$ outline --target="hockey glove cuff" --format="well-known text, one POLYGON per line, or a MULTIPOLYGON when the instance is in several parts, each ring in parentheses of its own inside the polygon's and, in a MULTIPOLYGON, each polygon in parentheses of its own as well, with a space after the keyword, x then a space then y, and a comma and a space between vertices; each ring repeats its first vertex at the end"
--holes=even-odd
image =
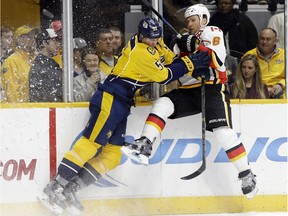
POLYGON ((200 53, 195 53, 188 55, 190 56, 185 56, 180 59, 185 63, 188 72, 192 72, 192 71, 197 69, 208 68, 211 60, 211 56, 210 55, 209 57, 207 52, 198 52, 200 53))
POLYGON ((188 72, 192 72, 194 69, 194 65, 192 61, 188 56, 185 56, 180 59, 184 62, 184 63, 188 72))
POLYGON ((199 43, 199 39, 196 37, 192 35, 182 35, 182 37, 181 38, 177 38, 176 40, 176 44, 177 44, 181 52, 194 52, 196 49, 196 47, 199 43))
POLYGON ((192 73, 192 78, 193 76, 196 80, 199 76, 200 77, 204 76, 205 78, 205 80, 209 80, 210 78, 210 69, 208 68, 203 68, 201 69, 195 69, 192 73))
POLYGON ((207 52, 210 57, 212 54, 212 50, 209 48, 202 45, 198 45, 197 47, 197 51, 198 50, 202 52, 207 52))
POLYGON ((224 72, 218 72, 219 76, 218 79, 218 83, 225 84, 227 83, 228 79, 227 72, 226 71, 224 72))
POLYGON ((207 68, 208 68, 211 60, 211 56, 208 55, 208 52, 204 51, 206 52, 200 52, 191 54, 188 56, 191 61, 192 61, 194 66, 194 70, 198 69, 207 68))

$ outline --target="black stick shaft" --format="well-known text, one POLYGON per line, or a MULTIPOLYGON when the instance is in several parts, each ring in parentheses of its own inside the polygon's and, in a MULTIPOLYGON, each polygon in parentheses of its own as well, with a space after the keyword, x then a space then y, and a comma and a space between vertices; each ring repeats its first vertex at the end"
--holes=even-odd
POLYGON ((201 102, 202 110, 201 108, 202 114, 201 113, 202 121, 201 119, 202 125, 202 163, 199 169, 194 172, 191 174, 184 177, 181 177, 182 180, 190 180, 198 176, 204 172, 206 168, 206 135, 205 137, 206 131, 206 123, 205 104, 205 76, 202 76, 201 95, 201 102))
POLYGON ((201 94, 201 105, 202 111, 201 109, 202 115, 202 163, 205 165, 204 170, 206 169, 206 110, 205 112, 206 108, 205 102, 206 104, 205 91, 205 78, 206 77, 202 76, 201 94))

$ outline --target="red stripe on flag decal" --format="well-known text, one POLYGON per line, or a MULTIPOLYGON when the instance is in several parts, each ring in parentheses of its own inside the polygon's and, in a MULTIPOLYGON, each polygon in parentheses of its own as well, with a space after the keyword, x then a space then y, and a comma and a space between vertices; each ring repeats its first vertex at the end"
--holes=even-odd
POLYGON ((230 160, 233 160, 233 158, 236 158, 244 153, 246 154, 246 152, 243 144, 242 143, 238 145, 231 149, 227 151, 226 150, 227 155, 230 160))
POLYGON ((164 130, 165 125, 165 121, 159 117, 153 114, 150 114, 146 120, 147 122, 151 122, 157 125, 158 125, 162 132, 163 128, 164 130))
POLYGON ((54 108, 50 108, 49 111, 49 146, 50 164, 50 180, 51 180, 55 177, 56 173, 56 109, 54 108))

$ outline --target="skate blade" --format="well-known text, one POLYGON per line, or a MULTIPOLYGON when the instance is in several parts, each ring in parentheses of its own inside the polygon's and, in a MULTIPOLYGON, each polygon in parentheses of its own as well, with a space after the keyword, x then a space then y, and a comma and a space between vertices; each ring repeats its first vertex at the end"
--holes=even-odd
POLYGON ((147 156, 135 153, 134 151, 129 148, 125 146, 122 146, 121 149, 122 153, 134 161, 143 165, 146 165, 146 167, 149 163, 148 159, 149 160, 147 156))
POLYGON ((131 154, 138 154, 141 152, 138 150, 133 149, 135 150, 133 150, 127 146, 123 146, 122 145, 121 150, 124 154, 126 153, 130 155, 131 154))
POLYGON ((246 195, 247 199, 249 199, 249 200, 253 198, 257 193, 258 192, 258 188, 256 186, 255 189, 251 192, 247 194, 246 195))
POLYGON ((82 211, 77 208, 73 206, 68 206, 66 209, 67 212, 69 212, 69 216, 81 216, 82 212, 82 211))
POLYGON ((75 207, 74 205, 70 205, 68 204, 66 209, 67 211, 68 213, 69 211, 69 216, 81 216, 84 209, 84 206, 81 211, 80 209, 75 207))
POLYGON ((39 195, 38 194, 37 198, 40 203, 45 207, 53 214, 58 216, 62 215, 63 211, 63 209, 59 206, 54 203, 53 206, 50 202, 50 200, 48 196, 44 193, 43 193, 39 195))

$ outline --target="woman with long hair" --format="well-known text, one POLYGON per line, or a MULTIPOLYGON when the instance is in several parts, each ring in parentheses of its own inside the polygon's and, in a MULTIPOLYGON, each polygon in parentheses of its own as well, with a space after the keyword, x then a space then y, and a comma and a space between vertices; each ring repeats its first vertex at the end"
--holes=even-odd
POLYGON ((231 98, 250 99, 264 99, 269 98, 268 88, 267 87, 265 83, 263 83, 262 78, 260 66, 256 56, 254 55, 249 54, 241 58, 237 69, 235 82, 230 85, 231 97, 231 98))

